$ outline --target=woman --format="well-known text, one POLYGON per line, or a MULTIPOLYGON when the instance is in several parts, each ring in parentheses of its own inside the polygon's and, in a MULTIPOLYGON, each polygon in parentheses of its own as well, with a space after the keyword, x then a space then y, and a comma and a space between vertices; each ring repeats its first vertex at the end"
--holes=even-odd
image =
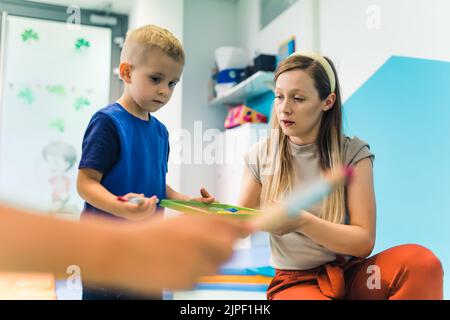
POLYGON ((366 143, 359 139, 342 136, 342 108, 338 76, 331 60, 315 53, 296 53, 279 64, 275 77, 275 100, 271 125, 272 129, 269 138, 253 146, 247 155, 243 186, 240 197, 240 205, 255 208, 268 206, 279 201, 294 188, 314 180, 326 170, 342 164, 354 166, 354 175, 351 185, 337 189, 322 203, 302 212, 297 220, 270 234, 272 259, 276 274, 268 290, 267 299, 443 299, 443 272, 440 262, 432 252, 418 245, 404 245, 389 249, 369 258, 374 246, 376 230, 376 210, 372 168, 374 157, 366 143))

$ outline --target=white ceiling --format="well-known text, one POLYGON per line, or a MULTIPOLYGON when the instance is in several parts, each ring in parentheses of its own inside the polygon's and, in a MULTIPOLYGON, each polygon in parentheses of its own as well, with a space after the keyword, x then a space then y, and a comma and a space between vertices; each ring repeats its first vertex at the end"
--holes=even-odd
POLYGON ((65 6, 77 5, 82 9, 87 9, 105 11, 108 7, 108 5, 112 5, 111 12, 123 14, 128 14, 130 13, 133 1, 129 0, 26 0, 28 1, 44 3, 65 6))

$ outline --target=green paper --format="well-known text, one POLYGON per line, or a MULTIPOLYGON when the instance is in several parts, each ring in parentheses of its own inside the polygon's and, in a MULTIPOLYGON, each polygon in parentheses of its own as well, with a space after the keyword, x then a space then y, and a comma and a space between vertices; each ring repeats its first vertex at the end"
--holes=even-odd
POLYGON ((184 213, 210 214, 224 216, 229 216, 239 218, 246 218, 253 217, 256 215, 261 214, 261 211, 255 209, 235 206, 231 205, 216 203, 209 204, 205 204, 201 202, 193 201, 181 201, 164 199, 160 201, 160 206, 184 213), (229 211, 228 210, 233 209, 239 210, 234 213, 229 211))

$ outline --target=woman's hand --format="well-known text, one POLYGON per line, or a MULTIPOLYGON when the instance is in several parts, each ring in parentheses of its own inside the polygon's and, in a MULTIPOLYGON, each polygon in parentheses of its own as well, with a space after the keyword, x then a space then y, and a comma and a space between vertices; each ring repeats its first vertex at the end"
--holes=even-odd
POLYGON ((278 236, 282 236, 289 233, 296 232, 301 232, 302 228, 306 222, 308 218, 308 215, 312 215, 310 213, 303 210, 300 215, 296 218, 294 219, 290 219, 286 224, 279 228, 274 231, 270 232, 278 236))
MULTIPOLYGON (((289 233, 296 232, 301 232, 301 229, 304 224, 306 219, 307 219, 308 212, 304 210, 302 210, 298 217, 297 217, 293 219, 288 219, 285 224, 280 227, 276 229, 271 231, 271 233, 276 235, 278 236, 282 236, 289 233)), ((270 200, 267 209, 266 208, 267 211, 272 210, 269 208, 275 208, 283 205, 282 202, 278 201, 270 200)))
POLYGON ((215 197, 211 196, 208 191, 204 188, 203 187, 200 191, 201 197, 197 198, 192 198, 189 200, 193 201, 200 202, 207 204, 211 204, 215 202, 215 197))

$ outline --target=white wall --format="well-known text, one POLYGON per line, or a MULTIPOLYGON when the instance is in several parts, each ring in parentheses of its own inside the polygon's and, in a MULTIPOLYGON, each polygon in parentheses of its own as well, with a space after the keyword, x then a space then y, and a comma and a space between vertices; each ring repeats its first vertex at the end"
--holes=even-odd
MULTIPOLYGON (((209 128, 218 128, 222 131, 227 109, 212 109, 207 107, 208 89, 206 85, 211 74, 211 69, 214 65, 214 50, 221 46, 236 45, 247 49, 251 61, 259 53, 265 53, 276 54, 281 43, 294 35, 300 48, 309 50, 317 48, 319 42, 317 36, 314 32, 314 24, 319 20, 313 18, 317 15, 318 5, 312 0, 303 0, 298 2, 274 20, 271 24, 260 30, 259 13, 259 0, 240 0, 236 1, 220 0, 190 0, 185 3, 184 18, 184 44, 187 55, 187 62, 184 74, 182 120, 182 127, 194 134, 194 121, 201 121, 203 131, 209 128)), ((218 184, 220 173, 217 166, 204 164, 183 164, 181 172, 181 190, 188 194, 197 194, 200 186, 205 186, 214 194, 221 194, 222 190, 218 184)), ((191 149, 192 158, 202 152, 210 142, 204 141, 202 146, 197 145, 191 149)))
POLYGON ((391 56, 396 55, 450 61, 450 30, 448 22, 450 7, 450 1, 444 0, 339 0, 320 0, 320 48, 322 52, 335 60, 343 89, 344 101, 352 94, 391 56))
MULTIPOLYGON (((134 0, 131 12, 129 18, 129 26, 131 30, 147 24, 155 24, 168 29, 182 42, 184 33, 184 0, 134 0)), ((182 96, 184 81, 183 80, 178 84, 170 102, 162 109, 154 115, 166 125, 170 133, 182 127, 182 104, 183 94, 182 96)), ((169 173, 167 177, 167 183, 176 189, 180 189, 181 174, 179 165, 174 165, 171 161, 169 164, 169 173)))
POLYGON ((317 1, 313 0, 301 0, 297 2, 279 16, 263 29, 260 29, 260 15, 259 0, 240 0, 237 2, 238 16, 238 45, 247 49, 252 59, 259 53, 263 53, 276 54, 281 43, 288 39, 292 36, 296 36, 297 46, 298 49, 312 50, 316 49, 318 42, 314 32, 314 28, 317 5, 317 1))
POLYGON ((444 0, 327 0, 300 0, 260 31, 259 24, 259 0, 239 0, 237 4, 238 16, 238 27, 237 41, 238 45, 246 48, 252 57, 257 53, 270 53, 275 54, 280 43, 295 34, 297 42, 297 49, 314 50, 320 51, 334 60, 339 72, 345 101, 359 87, 393 54, 449 61, 450 57, 450 29, 447 22, 450 10, 450 1, 444 0), (377 25, 377 16, 380 16, 380 29, 377 25))
MULTIPOLYGON (((233 1, 217 0, 189 0, 185 6, 184 15, 184 46, 186 51, 187 59, 184 75, 182 121, 182 128, 189 130, 193 135, 195 121, 201 121, 202 132, 197 130, 201 135, 205 130, 212 128, 223 130, 227 108, 211 108, 207 106, 208 100, 208 82, 212 74, 211 69, 215 67, 214 50, 222 46, 235 46, 238 31, 236 27, 236 6, 233 1)), ((205 163, 200 155, 212 141, 202 141, 195 140, 195 147, 193 144, 191 150, 192 160, 202 160, 201 164, 195 163, 182 165, 181 189, 185 194, 197 195, 201 186, 203 186, 216 195, 218 191, 217 183, 218 179, 217 165, 205 163), (194 159, 195 154, 198 159, 194 159)))

